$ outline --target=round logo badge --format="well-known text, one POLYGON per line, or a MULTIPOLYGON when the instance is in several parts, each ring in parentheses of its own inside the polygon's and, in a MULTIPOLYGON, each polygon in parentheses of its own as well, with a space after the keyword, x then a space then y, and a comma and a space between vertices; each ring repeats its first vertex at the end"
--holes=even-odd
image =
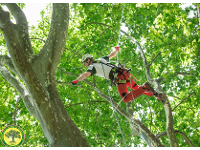
POLYGON ((24 142, 25 136, 25 135, 22 129, 19 127, 15 125, 10 125, 6 127, 5 127, 2 132, 1 137, 2 142, 5 146, 10 147, 18 147, 24 142))

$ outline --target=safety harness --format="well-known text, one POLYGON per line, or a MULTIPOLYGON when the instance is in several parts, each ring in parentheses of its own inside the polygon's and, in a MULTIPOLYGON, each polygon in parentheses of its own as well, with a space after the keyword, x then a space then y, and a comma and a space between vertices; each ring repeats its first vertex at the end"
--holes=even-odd
POLYGON ((130 74, 131 69, 129 69, 131 68, 127 69, 122 65, 119 63, 118 62, 118 66, 115 65, 111 63, 105 63, 99 60, 96 60, 92 62, 95 63, 101 63, 108 66, 112 68, 110 72, 109 77, 111 81, 111 86, 119 84, 124 84, 128 82, 129 80, 130 82, 130 78, 126 79, 125 75, 122 73, 125 71, 129 73, 130 74), (123 75, 124 77, 124 79, 119 79, 118 75, 123 75))

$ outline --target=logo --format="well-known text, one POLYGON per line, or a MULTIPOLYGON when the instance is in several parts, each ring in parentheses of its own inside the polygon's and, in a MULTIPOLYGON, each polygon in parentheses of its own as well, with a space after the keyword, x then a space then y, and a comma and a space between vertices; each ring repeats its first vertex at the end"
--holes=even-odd
POLYGON ((2 142, 5 146, 10 147, 18 147, 24 142, 25 136, 25 135, 22 129, 19 127, 15 125, 10 125, 6 127, 5 127, 2 132, 1 137, 2 142))

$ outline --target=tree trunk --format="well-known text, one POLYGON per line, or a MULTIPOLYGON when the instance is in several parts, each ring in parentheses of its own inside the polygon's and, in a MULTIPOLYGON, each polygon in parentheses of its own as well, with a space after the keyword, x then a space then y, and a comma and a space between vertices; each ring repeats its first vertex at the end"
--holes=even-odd
POLYGON ((61 56, 66 40, 68 28, 69 20, 69 4, 57 4, 59 3, 53 4, 53 9, 51 26, 49 34, 44 46, 38 55, 34 55, 31 44, 29 38, 27 22, 26 18, 24 14, 20 8, 15 4, 8 3, 10 4, 5 4, 8 8, 14 17, 16 21, 16 25, 10 21, 9 13, 0 8, 0 27, 3 33, 8 49, 11 58, 6 56, 1 58, 9 61, 8 67, 15 72, 18 77, 24 82, 27 88, 25 88, 1 63, 1 72, 5 79, 13 85, 22 97, 26 107, 33 116, 39 121, 44 134, 51 146, 70 146, 74 147, 81 146, 90 146, 86 139, 70 117, 65 108, 63 104, 56 86, 55 76, 55 72, 56 68, 61 56))

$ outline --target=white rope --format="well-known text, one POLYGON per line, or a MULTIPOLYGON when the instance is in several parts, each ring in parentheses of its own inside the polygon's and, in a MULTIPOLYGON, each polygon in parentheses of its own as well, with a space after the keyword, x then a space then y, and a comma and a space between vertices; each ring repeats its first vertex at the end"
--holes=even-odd
POLYGON ((113 111, 113 112, 115 115, 119 128, 121 132, 122 137, 126 146, 127 148, 127 146, 124 135, 123 136, 123 132, 120 126, 117 116, 115 112, 114 106, 112 100, 110 92, 107 81, 105 74, 104 67, 102 63, 101 64, 104 74, 104 76, 105 78, 108 91, 110 100, 112 105, 113 111))
POLYGON ((128 93, 120 100, 120 101, 114 109, 113 113, 110 118, 112 118, 115 110, 116 110, 119 105, 124 99, 127 95, 128 93))
POLYGON ((121 28, 121 24, 124 10, 125 5, 123 3, 122 12, 122 13, 120 21, 120 27, 118 39, 118 44, 117 45, 119 46, 121 34, 121 30, 120 32, 121 28))
MULTIPOLYGON (((121 29, 121 22, 124 10, 124 4, 123 2, 122 13, 120 21, 120 29, 118 38, 118 42, 117 46, 119 46, 120 41, 121 37, 121 32, 123 32, 126 36, 127 34, 130 40, 131 40, 133 44, 136 44, 139 48, 140 46, 137 42, 135 38, 131 37, 125 32, 121 29)), ((131 124, 136 131, 137 132, 139 132, 136 134, 140 135, 142 132, 142 130, 140 126, 136 123, 135 123, 133 119, 131 119, 131 124)), ((124 96, 118 104, 116 108, 113 107, 113 113, 111 117, 111 119, 114 113, 116 117, 115 111, 121 102, 122 102, 124 98, 124 96)), ((120 51, 117 53, 117 65, 119 64, 118 61, 119 61, 118 56, 120 54, 118 54, 120 51)), ((132 90, 132 86, 131 79, 130 79, 130 84, 132 90)), ((152 141, 150 138, 151 143, 154 145, 155 145, 152 141)), ((135 101, 135 99, 133 98, 134 103, 135 101)), ((129 79, 130 77, 130 76, 129 74, 129 79)), ((127 95, 126 93, 125 97, 127 95)), ((122 135, 123 137, 123 132, 122 135)), ((132 96, 133 97, 133 93, 132 96)), ((121 128, 120 129, 121 131, 121 128)))
MULTIPOLYGON (((118 39, 118 43, 117 46, 119 46, 121 35, 121 24, 124 10, 125 5, 124 4, 123 2, 122 13, 120 21, 120 27, 118 39)), ((119 53, 118 55, 119 51, 117 54, 117 64, 118 66, 118 61, 119 59, 118 57, 119 53)))
POLYGON ((135 123, 133 119, 131 119, 131 126, 133 126, 134 130, 136 130, 138 135, 140 135, 142 131, 139 125, 135 123), (138 129, 138 130, 137 131, 137 129, 138 129))
MULTIPOLYGON (((119 46, 120 41, 121 37, 121 30, 122 32, 121 28, 121 24, 124 11, 124 6, 125 6, 123 3, 122 12, 122 13, 120 21, 120 29, 118 38, 118 42, 117 46, 119 46)), ((141 129, 139 125, 134 122, 134 120, 131 120, 132 124, 134 127, 134 129, 139 133, 137 134, 141 134, 141 129)), ((121 99, 121 100, 118 104, 116 108, 113 107, 114 111, 113 109, 113 113, 111 117, 112 117, 115 111, 119 105, 123 100, 124 98, 127 94, 121 99)), ((119 56, 118 58, 119 53, 118 55, 119 51, 117 54, 117 66, 119 62, 119 56)), ((129 74, 130 82, 130 86, 132 90, 132 85, 130 76, 129 74)), ((130 39, 133 41, 134 44, 136 40, 134 38, 130 39)), ((133 100, 135 103, 135 100, 133 96, 133 94, 131 91, 133 100)), ((136 44, 137 46, 137 43, 136 44)))

